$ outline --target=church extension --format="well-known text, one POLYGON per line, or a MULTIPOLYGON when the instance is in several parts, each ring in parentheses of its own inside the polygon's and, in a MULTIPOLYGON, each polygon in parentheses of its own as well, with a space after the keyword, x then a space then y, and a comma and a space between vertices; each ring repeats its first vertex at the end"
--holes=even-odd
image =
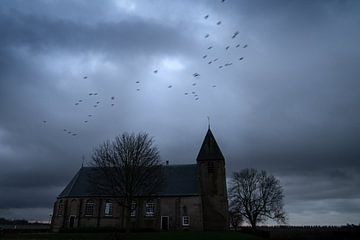
MULTIPOLYGON (((225 168, 225 160, 210 128, 205 137, 196 160, 196 164, 176 165, 164 165, 165 177, 165 183, 162 190, 150 197, 138 197, 133 203, 135 208, 131 213, 131 228, 136 229, 160 230, 165 231, 170 230, 219 231, 228 229, 228 207, 225 168)), ((99 228, 110 227, 125 228, 122 216, 124 210, 114 198, 97 193, 91 190, 91 178, 97 169, 93 167, 82 167, 59 195, 54 205, 52 220, 52 230, 57 231, 66 229, 85 228, 99 228)))

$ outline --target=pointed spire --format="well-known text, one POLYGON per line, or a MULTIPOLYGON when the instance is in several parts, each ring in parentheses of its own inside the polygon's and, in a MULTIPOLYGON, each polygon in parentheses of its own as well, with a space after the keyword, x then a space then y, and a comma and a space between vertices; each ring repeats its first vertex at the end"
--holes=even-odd
POLYGON ((207 116, 208 122, 208 130, 210 130, 210 118, 211 117, 207 116))
POLYGON ((209 128, 203 142, 197 157, 197 161, 206 160, 224 160, 223 154, 222 153, 216 141, 214 136, 211 131, 209 125, 209 128))

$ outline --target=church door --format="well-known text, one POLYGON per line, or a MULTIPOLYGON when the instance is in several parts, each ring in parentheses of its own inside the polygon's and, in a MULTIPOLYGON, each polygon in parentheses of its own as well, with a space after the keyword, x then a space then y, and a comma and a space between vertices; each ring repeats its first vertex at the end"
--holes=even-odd
POLYGON ((161 216, 161 228, 164 232, 165 231, 169 230, 169 217, 167 216, 161 216))
POLYGON ((70 229, 74 228, 75 218, 75 216, 70 216, 69 223, 69 227, 70 229))

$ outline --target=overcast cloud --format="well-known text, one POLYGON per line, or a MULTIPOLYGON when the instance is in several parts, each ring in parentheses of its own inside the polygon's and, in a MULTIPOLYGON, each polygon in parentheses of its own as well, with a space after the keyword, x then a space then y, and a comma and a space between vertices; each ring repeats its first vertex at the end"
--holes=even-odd
POLYGON ((360 29, 360 1, 240 1, 230 0, 224 1, 135 1, 120 0, 106 1, 30 1, 1 0, 0 8, 0 217, 48 220, 52 205, 57 196, 81 166, 82 154, 88 162, 92 149, 104 140, 111 139, 125 131, 132 132, 146 131, 154 138, 163 158, 173 164, 194 163, 207 128, 207 115, 211 120, 211 127, 226 159, 227 175, 246 167, 266 170, 280 179, 284 187, 286 208, 290 224, 334 224, 359 223, 360 207, 360 147, 360 112, 358 106, 360 102, 360 29), (78 136, 72 136, 66 131, 76 132, 78 136), (192 76, 195 72, 201 74, 197 79, 192 76), (220 69, 225 63, 234 63, 220 69), (238 30, 239 36, 231 37, 238 30), (97 107, 92 106, 100 101, 97 107))

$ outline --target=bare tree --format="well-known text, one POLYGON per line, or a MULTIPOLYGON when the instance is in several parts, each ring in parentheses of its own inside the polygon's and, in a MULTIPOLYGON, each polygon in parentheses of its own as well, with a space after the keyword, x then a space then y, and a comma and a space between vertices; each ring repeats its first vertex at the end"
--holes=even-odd
POLYGON ((279 181, 273 175, 269 175, 264 171, 259 172, 254 169, 245 169, 239 172, 234 172, 231 185, 229 192, 230 198, 230 205, 232 206, 250 223, 253 229, 255 229, 258 222, 259 223, 271 219, 281 223, 285 223, 285 213, 283 209, 283 191, 279 181))
POLYGON ((125 208, 124 220, 126 231, 130 232, 131 209, 133 201, 139 196, 150 196, 156 193, 159 189, 163 181, 163 173, 158 150, 154 143, 153 139, 145 133, 133 134, 125 133, 116 137, 114 141, 107 141, 102 144, 93 150, 92 159, 92 166, 98 168, 101 179, 97 179, 96 184, 96 188, 107 195, 113 196, 117 199, 119 204, 125 208))

